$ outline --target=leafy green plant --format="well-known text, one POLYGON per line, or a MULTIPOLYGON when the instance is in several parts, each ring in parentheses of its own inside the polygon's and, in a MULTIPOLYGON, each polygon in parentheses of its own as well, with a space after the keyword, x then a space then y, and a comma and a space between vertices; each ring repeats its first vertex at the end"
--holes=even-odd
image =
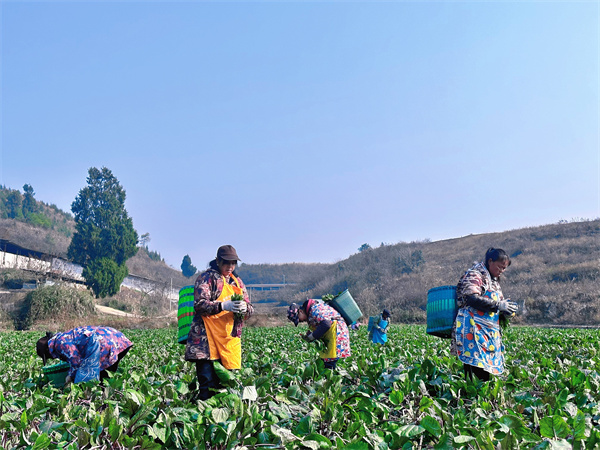
POLYGON ((95 383, 72 385, 63 390, 37 382, 42 364, 34 349, 37 333, 13 332, 0 334, 0 428, 4 431, 2 445, 11 448, 102 448, 298 449, 321 449, 478 448, 487 449, 540 448, 595 448, 600 446, 600 352, 597 345, 600 329, 545 329, 511 326, 504 333, 508 364, 504 374, 486 383, 464 379, 460 362, 449 354, 448 341, 426 335, 423 326, 390 326, 387 346, 371 346, 364 328, 351 334, 352 356, 340 361, 336 371, 325 370, 313 347, 299 338, 295 327, 244 329, 242 370, 228 371, 217 363, 215 367, 223 388, 208 401, 195 400, 195 366, 185 362, 173 329, 124 331, 135 345, 121 363, 118 371, 101 385, 95 383))

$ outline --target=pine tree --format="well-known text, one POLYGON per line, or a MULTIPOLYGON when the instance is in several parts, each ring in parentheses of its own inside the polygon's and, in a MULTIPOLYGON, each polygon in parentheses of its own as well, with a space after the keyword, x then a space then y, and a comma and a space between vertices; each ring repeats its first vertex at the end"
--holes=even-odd
POLYGON ((68 255, 74 262, 82 265, 86 283, 97 297, 111 296, 117 293, 123 280, 129 273, 125 262, 137 252, 138 235, 124 206, 126 193, 110 170, 104 167, 101 169, 89 168, 87 180, 88 186, 82 189, 71 206, 76 221, 76 230, 68 249, 68 255))
POLYGON ((197 272, 197 268, 196 267, 192 265, 192 263, 191 259, 189 255, 185 255, 182 262, 181 266, 182 272, 183 275, 188 278, 192 276, 197 272))

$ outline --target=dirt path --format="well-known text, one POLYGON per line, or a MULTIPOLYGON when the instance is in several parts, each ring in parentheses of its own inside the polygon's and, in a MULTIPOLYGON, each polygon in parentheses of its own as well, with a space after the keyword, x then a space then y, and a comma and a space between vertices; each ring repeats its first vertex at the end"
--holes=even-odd
POLYGON ((160 316, 150 317, 145 317, 130 313, 127 313, 123 311, 109 307, 95 304, 95 307, 98 312, 103 314, 117 316, 134 318, 147 319, 153 319, 170 318, 178 316, 176 310, 171 311, 169 314, 160 316))
POLYGON ((112 308, 100 305, 95 305, 96 310, 101 313, 103 314, 117 316, 126 317, 141 318, 141 316, 136 315, 112 308))

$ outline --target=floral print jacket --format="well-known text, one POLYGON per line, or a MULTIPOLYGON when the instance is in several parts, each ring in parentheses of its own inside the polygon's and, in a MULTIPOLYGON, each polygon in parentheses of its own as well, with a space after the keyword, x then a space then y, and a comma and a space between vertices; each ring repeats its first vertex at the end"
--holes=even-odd
MULTIPOLYGON (((210 359, 210 353, 209 344, 204 323, 202 316, 206 316, 215 315, 221 312, 220 302, 217 300, 221 294, 224 284, 222 275, 213 269, 209 269, 199 275, 194 286, 194 318, 190 328, 185 351, 185 360, 190 361, 210 359)), ((243 291, 243 297, 247 304, 247 311, 243 320, 235 320, 232 334, 236 334, 241 337, 241 330, 243 326, 243 321, 251 317, 254 310, 249 298, 245 285, 240 278, 236 276, 239 286, 243 291)), ((235 285, 235 281, 230 278, 226 281, 230 284, 235 285)))
POLYGON ((53 357, 58 358, 70 364, 69 376, 74 379, 77 371, 85 358, 87 345, 91 336, 96 335, 98 339, 100 347, 100 370, 104 370, 114 364, 118 359, 118 355, 125 350, 133 345, 131 341, 121 332, 115 329, 107 327, 84 326, 86 327, 78 327, 66 332, 58 333, 48 340, 48 344, 50 353, 53 357))

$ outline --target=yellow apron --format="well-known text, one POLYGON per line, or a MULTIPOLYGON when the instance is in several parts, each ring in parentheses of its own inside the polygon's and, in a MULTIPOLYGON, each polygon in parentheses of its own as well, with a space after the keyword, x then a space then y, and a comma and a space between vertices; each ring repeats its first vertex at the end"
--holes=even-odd
POLYGON ((318 355, 322 359, 329 359, 337 357, 337 321, 334 320, 331 327, 329 329, 323 336, 321 339, 326 345, 326 348, 318 355))
MULTIPOLYGON (((223 366, 228 369, 241 369, 241 339, 231 336, 234 320, 233 312, 227 311, 223 311, 215 315, 205 316, 202 318, 204 322, 208 339, 210 352, 210 360, 216 360, 220 359, 223 366)), ((223 277, 223 288, 222 292, 216 301, 223 302, 229 300, 233 294, 238 294, 243 295, 243 291, 239 286, 238 280, 232 275, 237 286, 229 285, 223 277)))

